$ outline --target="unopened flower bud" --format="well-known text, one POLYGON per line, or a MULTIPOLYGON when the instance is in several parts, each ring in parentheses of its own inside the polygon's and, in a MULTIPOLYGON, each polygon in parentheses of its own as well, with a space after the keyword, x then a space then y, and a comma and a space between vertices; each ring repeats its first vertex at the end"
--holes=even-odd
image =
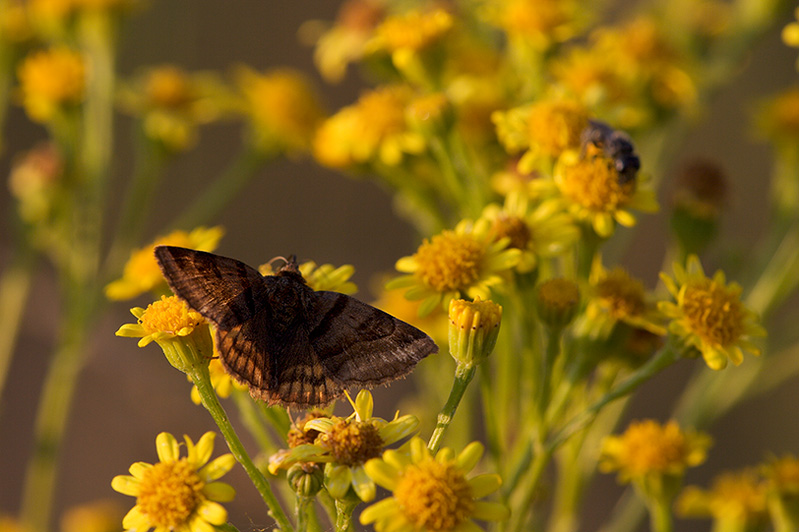
POLYGON ((546 326, 554 328, 562 328, 569 324, 575 316, 579 307, 580 297, 579 290, 575 282, 562 278, 554 278, 541 283, 538 288, 536 301, 539 317, 546 326))
POLYGON ((502 315, 502 307, 491 301, 481 301, 478 296, 475 301, 459 300, 452 299, 449 306, 449 339, 450 353, 460 366, 471 367, 478 365, 490 354, 494 347, 497 339, 502 315))

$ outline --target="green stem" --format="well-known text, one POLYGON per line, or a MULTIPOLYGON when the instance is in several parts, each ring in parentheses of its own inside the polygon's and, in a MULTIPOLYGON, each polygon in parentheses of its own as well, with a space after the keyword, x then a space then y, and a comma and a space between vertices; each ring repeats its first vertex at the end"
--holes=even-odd
POLYGON ((34 447, 28 464, 22 496, 21 511, 22 520, 33 532, 44 532, 50 529, 58 460, 64 437, 67 419, 70 411, 78 378, 86 357, 88 328, 91 321, 91 314, 88 309, 77 306, 68 310, 67 316, 62 325, 61 339, 55 352, 44 383, 36 418, 34 447))
POLYGON ((667 343, 658 353, 643 366, 632 374, 617 387, 607 393, 584 411, 572 418, 548 443, 548 448, 555 449, 592 421, 601 410, 608 404, 631 393, 645 382, 677 360, 680 353, 667 343))
POLYGON ((278 444, 274 442, 269 432, 262 422, 262 419, 256 409, 257 408, 254 402, 246 391, 234 390, 232 395, 235 403, 239 411, 240 417, 242 422, 256 442, 263 453, 270 454, 276 452, 278 448, 278 444))
POLYGON ((287 516, 273 492, 268 481, 261 471, 255 466, 238 437, 224 409, 220 403, 210 381, 206 364, 192 368, 190 376, 197 387, 204 407, 208 410, 226 441, 231 452, 236 459, 243 467, 269 509, 270 514, 275 520, 281 532, 295 532, 287 516))
POLYGON ((466 367, 459 364, 456 368, 455 377, 451 391, 448 399, 437 418, 437 424, 431 437, 428 444, 429 451, 434 454, 439 450, 443 437, 451 422, 467 388, 473 377, 476 369, 474 366, 466 367))
POLYGON ((673 532, 673 520, 671 510, 671 499, 651 501, 650 508, 649 507, 651 528, 652 532, 673 532))
POLYGON ((551 459, 552 453, 552 449, 544 449, 536 452, 529 471, 519 488, 517 493, 513 494, 514 503, 512 507, 517 510, 512 515, 505 529, 509 532, 520 532, 530 530, 528 526, 527 519, 533 508, 536 497, 540 495, 539 490, 540 482, 544 472, 551 459))
MULTIPOLYGON (((538 416, 539 424, 543 427, 546 425, 546 412, 550 403, 551 395, 551 386, 552 376, 550 375, 555 361, 561 350, 561 340, 564 328, 560 327, 547 327, 547 341, 546 350, 544 354, 538 385, 539 390, 538 397, 538 416)), ((545 428, 541 428, 544 433, 545 428)))
POLYGON ((314 500, 313 497, 304 496, 298 494, 296 498, 296 512, 297 532, 307 532, 309 523, 309 511, 311 504, 314 500))
POLYGON ((354 532, 354 527, 352 519, 353 512, 358 503, 358 500, 350 500, 348 499, 344 500, 336 499, 335 503, 336 511, 336 515, 335 532, 354 532))
POLYGON ((178 229, 189 229, 207 223, 220 213, 244 188, 256 176, 258 171, 269 159, 272 155, 259 151, 252 147, 245 147, 224 172, 214 181, 205 187, 201 195, 172 223, 172 227, 178 229))
POLYGON ((34 273, 34 254, 26 242, 20 242, 17 252, 12 262, 3 273, 0 279, 0 331, 4 331, 0 337, 0 397, 3 397, 3 393, 14 352, 24 312, 34 273))

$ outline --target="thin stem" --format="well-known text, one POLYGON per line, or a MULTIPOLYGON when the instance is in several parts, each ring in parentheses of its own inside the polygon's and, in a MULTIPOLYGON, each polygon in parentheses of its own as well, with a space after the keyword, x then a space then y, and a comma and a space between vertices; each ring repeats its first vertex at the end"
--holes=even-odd
POLYGON ((313 501, 313 497, 304 496, 298 494, 296 498, 296 512, 297 532, 307 532, 309 523, 309 511, 311 504, 313 501))
POLYGON ((518 491, 519 495, 512 507, 519 510, 513 513, 510 520, 505 529, 510 532, 520 532, 528 530, 527 523, 527 518, 534 504, 536 496, 539 495, 539 485, 544 472, 551 459, 552 453, 552 449, 543 449, 535 453, 529 473, 528 473, 518 491))
POLYGON ((268 481, 261 471, 254 464, 236 433, 210 382, 207 366, 203 365, 193 369, 190 375, 199 392, 204 407, 208 410, 226 441, 231 452, 236 459, 243 467, 269 509, 269 513, 275 520, 281 532, 295 532, 287 516, 273 492, 268 481))
POLYGON ((671 511, 671 500, 661 500, 659 499, 651 502, 649 510, 650 512, 650 520, 652 532, 673 532, 673 519, 671 511))
POLYGON ((271 155, 257 150, 251 147, 245 147, 224 172, 214 181, 205 187, 201 195, 172 223, 172 227, 178 229, 189 229, 207 223, 220 213, 224 207, 230 203, 257 174, 258 170, 268 161, 271 155))
POLYGON ((438 451, 441 445, 442 439, 451 422, 467 388, 473 377, 476 369, 474 366, 466 367, 459 364, 456 369, 453 385, 448 399, 437 418, 437 424, 431 437, 428 444, 429 451, 434 454, 438 451))
POLYGON ((336 499, 335 503, 336 511, 336 515, 335 532, 354 532, 354 527, 352 519, 353 512, 358 503, 358 501, 336 499))
POLYGON ((555 449, 592 421, 596 416, 607 404, 631 393, 642 384, 667 367, 674 363, 680 354, 667 343, 658 353, 643 366, 632 374, 616 388, 610 391, 585 410, 571 419, 549 442, 548 448, 555 449))

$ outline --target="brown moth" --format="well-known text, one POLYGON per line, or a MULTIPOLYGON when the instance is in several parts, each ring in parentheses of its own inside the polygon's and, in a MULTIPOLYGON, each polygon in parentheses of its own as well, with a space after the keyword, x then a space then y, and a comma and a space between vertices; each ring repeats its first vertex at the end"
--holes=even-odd
POLYGON ((248 386, 252 396, 270 403, 304 408, 326 404, 339 397, 350 387, 370 387, 386 383, 408 374, 421 359, 439 349, 430 337, 418 329, 354 298, 336 292, 312 290, 305 282, 293 258, 273 276, 265 276, 240 261, 205 252, 170 246, 157 246, 155 250, 156 259, 172 291, 216 327, 215 342, 222 362, 232 376, 248 386))

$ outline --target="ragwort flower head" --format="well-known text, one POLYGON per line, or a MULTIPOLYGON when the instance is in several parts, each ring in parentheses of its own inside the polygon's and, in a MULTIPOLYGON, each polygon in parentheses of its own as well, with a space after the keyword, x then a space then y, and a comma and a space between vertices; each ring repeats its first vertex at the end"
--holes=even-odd
POLYGON ((220 80, 210 73, 190 73, 175 65, 165 64, 145 70, 126 83, 122 84, 119 93, 120 104, 125 111, 141 118, 144 132, 148 138, 159 142, 170 151, 182 151, 193 147, 197 139, 197 130, 200 125, 214 121, 222 115, 227 96, 220 80))
POLYGON ((106 297, 111 300, 124 300, 131 299, 146 292, 162 293, 168 291, 166 283, 156 261, 153 250, 156 246, 163 245, 183 247, 209 252, 215 249, 224 232, 220 226, 209 228, 199 227, 188 233, 180 230, 159 238, 150 244, 132 252, 130 258, 124 267, 122 278, 109 283, 105 288, 106 297))
POLYGON ((331 417, 315 417, 306 422, 302 428, 303 435, 315 430, 317 434, 313 443, 305 443, 295 437, 295 442, 300 444, 272 455, 269 460, 269 471, 275 475, 279 469, 288 469, 296 463, 325 463, 325 484, 331 496, 337 499, 343 499, 351 488, 362 501, 372 500, 376 493, 375 483, 365 472, 364 465, 368 460, 381 456, 386 447, 413 434, 417 429, 419 421, 414 415, 396 416, 391 422, 373 416, 373 399, 371 393, 362 389, 353 404, 354 412, 349 418, 331 417))
POLYGON ((137 498, 136 504, 123 519, 123 527, 130 532, 146 532, 153 528, 159 531, 207 532, 227 522, 227 510, 219 503, 232 501, 236 491, 228 484, 216 481, 233 468, 235 460, 231 454, 222 455, 208 463, 213 451, 214 432, 206 432, 195 445, 188 436, 184 436, 188 456, 180 457, 180 445, 171 434, 163 432, 156 439, 156 448, 160 462, 153 464, 138 462, 129 467, 131 475, 118 475, 112 481, 112 489, 137 498))
POLYGON ((650 476, 682 476, 687 468, 699 465, 704 462, 711 440, 706 434, 681 429, 675 420, 662 425, 651 419, 638 422, 633 422, 621 436, 607 436, 603 443, 599 468, 604 472, 618 471, 619 481, 625 483, 650 476))
POLYGON ((766 485, 756 471, 750 468, 739 471, 721 473, 715 478, 707 491, 695 486, 687 486, 676 500, 676 514, 682 517, 713 517, 715 530, 759 530, 768 520, 766 485))
POLYGON ((323 122, 317 131, 313 143, 313 153, 317 160, 323 165, 335 168, 345 168, 374 162, 390 166, 399 165, 406 154, 419 154, 425 149, 425 140, 421 135, 411 130, 406 117, 406 109, 413 97, 413 91, 407 86, 398 85, 381 87, 363 94, 355 104, 344 108, 323 122))
MULTIPOLYGON (((578 220, 588 223, 598 236, 605 238, 612 236, 616 223, 629 227, 636 223, 636 219, 631 210, 639 210, 645 212, 653 212, 658 209, 653 190, 639 186, 638 180, 623 181, 620 177, 614 159, 603 154, 593 154, 584 158, 576 151, 567 151, 560 156, 555 168, 554 182, 561 195, 569 202, 569 212, 578 220)), ((533 183, 533 187, 549 186, 543 179, 533 183)))
POLYGON ((279 151, 285 152, 290 155, 309 151, 317 128, 324 118, 325 113, 318 98, 307 79, 299 72, 288 69, 280 69, 261 74, 247 67, 240 67, 237 72, 237 82, 243 97, 242 110, 251 120, 252 140, 256 147, 268 153, 279 151))
POLYGON ((442 39, 450 30, 453 25, 453 17, 446 10, 438 8, 428 12, 412 11, 399 15, 388 16, 375 28, 373 37, 367 45, 368 52, 385 51, 395 56, 395 63, 397 54, 402 55, 417 53, 442 39))
POLYGON ((413 532, 471 532, 480 530, 473 520, 498 521, 506 519, 510 513, 506 507, 498 503, 478 500, 500 489, 501 478, 494 474, 484 474, 467 478, 467 474, 480 461, 484 447, 476 441, 468 445, 457 456, 450 448, 443 448, 434 457, 420 438, 413 438, 407 446, 407 452, 390 450, 385 452, 382 458, 371 460, 366 464, 366 470, 374 481, 393 492, 393 496, 378 502, 365 509, 360 516, 361 524, 373 523, 376 531, 413 532))
POLYGON ((186 373, 196 365, 207 364, 213 353, 213 346, 208 325, 200 314, 190 309, 187 304, 176 296, 162 296, 160 300, 151 304, 145 309, 138 307, 131 309, 131 313, 138 319, 137 324, 125 324, 116 332, 116 336, 139 338, 138 347, 144 347, 154 341, 160 346, 171 365, 177 369, 186 373))
POLYGON ((607 338, 616 324, 620 321, 634 328, 643 329, 658 335, 666 335, 666 330, 662 323, 662 317, 649 297, 641 280, 632 277, 624 268, 618 266, 610 270, 605 269, 598 255, 593 263, 589 279, 589 297, 585 313, 578 327, 579 334, 595 338, 607 338))
POLYGON ((465 219, 453 230, 447 230, 424 241, 415 254, 398 260, 395 269, 406 274, 387 283, 387 289, 406 288, 405 297, 412 300, 424 300, 419 309, 420 316, 426 315, 439 305, 447 307, 451 298, 460 297, 490 299, 491 290, 504 282, 502 273, 518 265, 521 253, 520 249, 507 249, 511 239, 505 238, 494 240, 488 223, 484 220, 473 223, 465 219))
POLYGON ((661 272, 661 279, 676 302, 659 302, 659 308, 671 321, 668 327, 669 332, 677 336, 687 345, 699 350, 709 368, 716 370, 724 369, 729 361, 738 366, 743 360, 743 350, 748 351, 755 355, 760 355, 760 349, 751 342, 752 337, 765 336, 766 331, 758 322, 755 313, 744 306, 740 299, 741 287, 736 283, 727 284, 723 271, 718 270, 711 279, 707 277, 697 257, 693 255, 688 258, 686 268, 674 263, 674 278, 661 272))
POLYGON ((580 8, 586 8, 571 0, 501 0, 488 11, 488 19, 504 30, 513 41, 519 41, 530 44, 534 49, 544 50, 556 43, 565 41, 572 37, 580 28, 582 24, 579 20, 580 8))
POLYGON ((68 106, 75 106, 81 103, 84 97, 87 71, 85 63, 81 54, 64 46, 60 46, 35 52, 26 57, 19 65, 18 72, 22 102, 29 117, 36 122, 45 123, 54 119, 58 113, 68 106))
POLYGON ((564 211, 563 202, 555 199, 533 204, 528 195, 520 191, 513 191, 506 196, 504 205, 490 204, 484 210, 481 218, 488 220, 491 224, 491 231, 497 241, 507 237, 510 241, 508 247, 512 249, 518 249, 521 253, 519 262, 516 266, 516 270, 523 274, 532 271, 538 266, 539 257, 554 257, 566 251, 580 236, 579 229, 574 225, 572 217, 564 211))
MULTIPOLYGON (((60 532, 118 532, 120 523, 125 513, 123 507, 115 501, 100 500, 71 507, 65 512, 60 520, 61 524, 60 532)), ((0 531, 7 532, 4 528, 0 524, 0 531)))

